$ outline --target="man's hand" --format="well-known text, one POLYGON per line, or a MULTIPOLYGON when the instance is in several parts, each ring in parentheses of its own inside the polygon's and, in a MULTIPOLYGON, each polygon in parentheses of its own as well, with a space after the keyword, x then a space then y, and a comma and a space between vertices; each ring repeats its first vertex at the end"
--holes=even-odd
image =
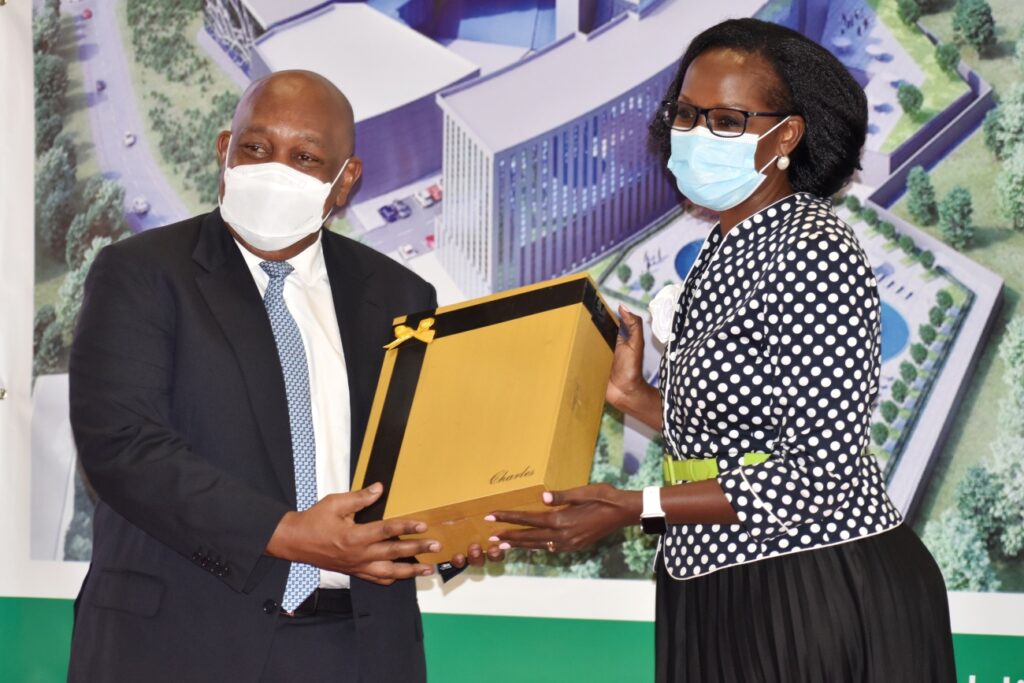
POLYGON ((440 551, 440 543, 432 540, 391 540, 402 535, 423 533, 428 529, 425 523, 413 521, 381 521, 364 524, 355 523, 354 514, 377 500, 384 489, 379 482, 359 491, 328 495, 304 512, 289 512, 284 515, 266 547, 266 554, 282 559, 309 564, 326 570, 340 572, 382 585, 389 585, 396 580, 431 575, 434 570, 430 565, 394 561, 424 553, 440 551))
POLYGON ((496 545, 491 545, 485 554, 479 544, 471 544, 465 554, 456 554, 451 559, 451 564, 455 567, 460 569, 468 565, 475 567, 481 567, 489 560, 493 562, 502 562, 505 558, 505 552, 496 545))

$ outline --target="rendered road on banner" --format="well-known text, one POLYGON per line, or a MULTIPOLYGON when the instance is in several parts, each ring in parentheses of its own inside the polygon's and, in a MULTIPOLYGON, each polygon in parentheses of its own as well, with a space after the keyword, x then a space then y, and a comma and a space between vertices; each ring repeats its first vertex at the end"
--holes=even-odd
MULTIPOLYGON (((91 5, 92 17, 83 20, 81 4, 67 4, 64 11, 73 16, 90 122, 97 159, 104 177, 118 181, 125 189, 126 216, 133 231, 138 231, 178 221, 188 217, 189 212, 163 175, 150 147, 142 117, 136 105, 139 101, 126 57, 126 51, 118 25, 116 0, 95 0, 91 5), (131 208, 136 198, 144 198, 151 208, 143 215, 138 215, 131 208), (128 147, 125 143, 126 132, 135 135, 135 142, 128 147), (97 93, 96 84, 101 79, 107 86, 97 93)), ((200 144, 199 141, 182 140, 179 144, 200 144)))

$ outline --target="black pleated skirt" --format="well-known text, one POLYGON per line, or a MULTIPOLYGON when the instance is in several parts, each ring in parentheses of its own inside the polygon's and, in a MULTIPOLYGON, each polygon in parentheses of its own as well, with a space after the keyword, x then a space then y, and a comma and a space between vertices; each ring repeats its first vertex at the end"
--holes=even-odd
POLYGON ((659 557, 657 581, 656 636, 656 677, 658 682, 723 683, 854 683, 882 681, 956 683, 947 596, 942 576, 930 553, 911 529, 902 525, 876 536, 830 547, 787 555, 721 570, 703 577, 681 581, 670 578, 659 557))

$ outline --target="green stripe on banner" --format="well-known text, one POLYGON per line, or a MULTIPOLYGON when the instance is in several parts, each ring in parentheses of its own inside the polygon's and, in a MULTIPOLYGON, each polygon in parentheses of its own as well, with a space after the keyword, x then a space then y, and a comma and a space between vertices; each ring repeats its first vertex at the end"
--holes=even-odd
POLYGON ((654 648, 653 623, 616 621, 424 614, 424 624, 429 680, 450 683, 477 683, 481 681, 542 683, 578 680, 628 682, 653 680, 654 648))
MULTIPOLYGON (((630 622, 425 614, 424 619, 427 656, 431 680, 448 683, 477 682, 482 678, 498 683, 562 681, 577 679, 593 681, 649 681, 653 676, 653 624, 630 622)), ((71 632, 72 602, 67 600, 0 598, 0 650, 5 654, 0 663, 0 681, 16 683, 56 683, 66 679, 66 662, 71 632)), ((1024 637, 969 635, 954 635, 959 683, 1017 683, 1024 680, 1024 637)))
POLYGON ((67 660, 70 644, 73 613, 71 600, 0 598, 0 652, 4 653, 0 663, 0 681, 15 683, 53 683, 66 680, 67 660))

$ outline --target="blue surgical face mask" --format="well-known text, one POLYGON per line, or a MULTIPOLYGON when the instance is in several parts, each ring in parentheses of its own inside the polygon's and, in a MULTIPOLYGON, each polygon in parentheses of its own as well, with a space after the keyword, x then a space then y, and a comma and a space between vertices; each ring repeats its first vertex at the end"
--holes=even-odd
POLYGON ((775 161, 775 156, 759 170, 755 165, 755 155, 758 141, 773 131, 790 117, 787 117, 760 136, 750 132, 734 138, 724 138, 713 135, 704 125, 698 125, 688 131, 671 130, 671 152, 667 167, 675 175, 679 191, 697 205, 719 212, 732 208, 747 199, 760 185, 766 177, 763 171, 775 161))

